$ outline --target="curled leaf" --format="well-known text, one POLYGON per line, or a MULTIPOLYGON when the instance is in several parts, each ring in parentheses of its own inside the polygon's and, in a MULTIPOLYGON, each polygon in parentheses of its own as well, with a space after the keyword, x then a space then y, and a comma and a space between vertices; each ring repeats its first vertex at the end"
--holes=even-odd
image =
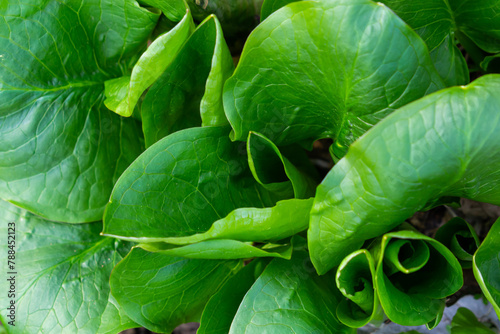
POLYGON ((158 79, 145 95, 141 110, 146 146, 150 146, 167 135, 186 128, 201 126, 220 126, 228 124, 222 105, 222 94, 223 86, 227 78, 233 73, 234 67, 230 53, 223 36, 219 21, 215 16, 211 16, 201 23, 185 43, 179 47, 180 49, 167 68, 157 74, 158 79))
POLYGON ((435 239, 439 241, 451 250, 453 254, 457 257, 463 268, 471 268, 472 264, 473 256, 479 246, 480 242, 476 232, 472 226, 462 218, 455 217, 439 228, 435 235, 435 239))
POLYGON ((435 318, 440 319, 445 305, 445 298, 459 290, 463 284, 462 269, 456 258, 445 246, 433 239, 411 230, 404 230, 385 234, 373 250, 377 258, 375 284, 379 299, 385 313, 389 319, 399 324, 407 326, 414 326, 430 323, 432 327, 437 325, 435 318))
POLYGON ((386 118, 352 145, 346 157, 338 162, 318 187, 314 205, 312 209, 308 240, 312 260, 319 273, 323 273, 339 264, 346 255, 362 246, 364 241, 387 232, 437 198, 447 196, 458 196, 493 204, 500 204, 500 149, 500 98, 498 92, 500 88, 500 75, 483 76, 467 86, 448 88, 407 105, 386 118))
MULTIPOLYGON (((295 166, 267 137, 255 132, 250 132, 247 141, 247 150, 250 169, 256 180, 267 189, 274 192, 281 193, 286 197, 293 197, 303 199, 313 197, 317 183, 309 174, 295 166)), ((300 147, 296 147, 295 155, 300 155, 298 158, 306 162, 309 161, 307 156, 300 147)))
POLYGON ((104 102, 107 107, 121 116, 127 117, 131 116, 138 101, 141 96, 161 75, 174 59, 184 43, 191 34, 194 29, 194 23, 189 10, 183 18, 174 28, 155 39, 133 67, 131 75, 109 80, 105 82, 105 91, 106 99, 104 102))
POLYGON ((380 323, 385 318, 379 302, 375 284, 375 262, 370 252, 365 249, 361 249, 352 253, 345 258, 337 269, 336 278, 336 284, 340 292, 347 298, 341 300, 337 307, 336 312, 338 319, 347 326, 355 328, 363 327, 370 322, 374 324, 380 323))

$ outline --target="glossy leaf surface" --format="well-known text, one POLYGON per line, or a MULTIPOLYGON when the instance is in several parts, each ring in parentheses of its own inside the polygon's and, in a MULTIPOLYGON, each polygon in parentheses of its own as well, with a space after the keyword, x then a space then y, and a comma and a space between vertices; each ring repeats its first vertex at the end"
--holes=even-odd
POLYGON ((439 228, 435 235, 435 239, 448 247, 459 260, 459 261, 464 268, 471 268, 474 254, 478 248, 480 243, 478 236, 474 229, 468 222, 461 218, 455 217, 439 228))
POLYGON ((415 1, 393 0, 380 1, 392 9, 420 35, 428 45, 435 64, 438 71, 448 85, 456 85, 468 83, 468 72, 465 60, 456 46, 455 37, 457 37, 470 56, 479 65, 484 55, 475 51, 476 45, 488 52, 497 54, 500 50, 500 19, 497 14, 500 9, 500 4, 495 0, 461 0, 457 1, 437 0, 419 0, 415 1), (468 45, 473 45, 471 49, 468 45))
POLYGON ((50 222, 29 213, 6 202, 0 201, 0 232, 4 237, 0 244, 2 250, 0 260, 4 265, 0 287, 4 292, 0 298, 1 305, 0 318, 11 334, 18 333, 113 333, 137 326, 125 313, 111 294, 108 281, 112 269, 128 252, 130 245, 112 238, 98 236, 103 224, 98 223, 71 225, 50 222), (10 300, 15 300, 15 326, 9 326, 8 307, 10 300), (8 250, 14 250, 14 259, 8 259, 8 250), (8 260, 12 261, 13 268, 7 269, 8 260), (14 291, 15 296, 8 297, 8 290, 14 291), (15 224, 15 234, 7 234, 13 229, 15 224), (6 281, 13 276, 14 281, 6 281), (11 287, 10 282, 14 282, 14 288, 11 287), (15 235, 15 239, 6 236, 15 235))
POLYGON ((169 134, 184 129, 202 125, 206 126, 210 125, 214 126, 227 124, 222 105, 222 89, 227 78, 232 74, 234 67, 230 53, 223 37, 220 25, 216 17, 211 16, 200 25, 184 45, 175 58, 147 93, 142 104, 143 129, 148 147, 169 134))
POLYGON ((498 316, 500 317, 500 240, 500 220, 497 221, 490 230, 486 238, 474 255, 473 262, 473 267, 474 275, 487 299, 493 306, 498 316))
POLYGON ((141 2, 146 4, 152 7, 160 9, 162 12, 170 21, 177 22, 181 21, 185 15, 188 8, 187 3, 183 0, 141 0, 141 2))
POLYGON ((416 1, 390 0, 382 0, 381 2, 389 7, 419 34, 426 43, 428 47, 437 70, 448 86, 467 84, 469 81, 469 74, 466 62, 455 42, 455 32, 457 28, 454 18, 454 14, 451 8, 455 2, 449 2, 446 0, 420 0, 416 1))
MULTIPOLYGON (((242 241, 268 241, 284 239, 308 228, 310 210, 313 203, 313 198, 306 200, 292 199, 280 201, 274 207, 266 208, 242 208, 236 209, 231 212, 225 217, 214 222, 208 231, 188 236, 182 237, 148 238, 151 241, 161 241, 172 244, 183 245, 209 240, 218 239, 230 239, 242 241)), ((136 241, 143 241, 139 237, 136 241)))
POLYGON ((357 328, 365 326, 369 322, 373 324, 381 323, 384 318, 384 314, 380 306, 375 284, 375 262, 370 252, 364 248, 348 255, 342 262, 337 269, 336 278, 336 283, 337 287, 346 298, 341 300, 336 309, 336 315, 341 322, 350 327, 357 328))
POLYGON ((241 259, 248 259, 258 257, 277 257, 287 259, 291 259, 293 242, 281 245, 264 245, 264 247, 254 247, 251 243, 247 243, 235 240, 220 239, 218 240, 209 240, 198 243, 177 247, 163 243, 148 243, 138 245, 143 249, 151 252, 160 253, 166 255, 175 256, 193 259, 218 259, 222 260, 241 259))
POLYGON ((241 302, 245 295, 265 268, 267 261, 257 260, 253 260, 224 284, 218 292, 211 297, 204 310, 200 322, 200 326, 196 334, 225 334, 229 333, 231 324, 241 302))
POLYGON ((279 146, 298 142, 308 148, 315 139, 328 137, 336 140, 334 151, 338 157, 343 156, 351 143, 373 125, 394 110, 444 86, 432 63, 425 45, 417 35, 388 8, 367 0, 327 0, 322 2, 310 1, 293 3, 281 9, 258 26, 248 38, 235 74, 228 80, 224 90, 224 105, 227 116, 234 130, 233 139, 246 141, 249 131, 258 131, 279 146))
POLYGON ((133 67, 131 75, 115 79, 105 82, 105 91, 106 99, 104 102, 107 107, 122 116, 127 117, 132 115, 135 107, 141 96, 160 76, 171 63, 185 42, 194 30, 194 23, 189 11, 180 22, 171 30, 155 39, 133 67))
POLYGON ((484 334, 494 334, 495 332, 493 329, 489 328, 484 324, 480 322, 472 311, 466 308, 462 307, 457 310, 457 311, 451 323, 450 334, 467 334, 471 333, 484 334))
POLYGON ((236 208, 251 207, 271 207, 278 200, 255 181, 248 167, 245 151, 239 150, 239 144, 231 142, 228 136, 229 130, 224 127, 205 127, 188 129, 177 132, 163 139, 144 152, 125 172, 117 183, 105 213, 104 222, 104 233, 118 237, 151 242, 162 238, 187 236, 208 231, 214 222, 225 217, 236 208))
POLYGON ((275 259, 270 263, 245 296, 236 314, 229 333, 233 334, 240 333, 262 333, 263 328, 270 333, 355 333, 353 329, 343 326, 335 316, 335 309, 341 297, 334 284, 334 272, 323 276, 317 276, 309 260, 308 254, 302 250, 294 253, 292 260, 275 259))
MULTIPOLYGON (((268 190, 280 194, 285 197, 293 197, 303 199, 313 197, 316 189, 317 183, 312 176, 307 173, 306 169, 301 169, 293 164, 287 157, 282 154, 278 147, 267 138, 259 133, 254 132, 250 132, 247 141, 247 149, 249 166, 256 180, 268 190)), ((294 152, 296 160, 300 160, 307 164, 309 159, 305 153, 300 147, 296 147, 294 152)))
POLYGON ((375 282, 376 288, 380 302, 388 318, 399 324, 407 326, 422 325, 433 321, 436 317, 440 318, 445 306, 445 298, 458 291, 463 285, 462 269, 454 255, 442 244, 417 232, 411 231, 399 231, 386 234, 381 238, 381 243, 374 252, 377 258, 375 282))
POLYGON ((498 93, 500 86, 500 76, 491 75, 482 77, 466 87, 450 88, 421 99, 399 110, 385 119, 352 145, 347 156, 334 166, 317 190, 315 203, 311 211, 311 220, 308 232, 309 247, 312 260, 319 273, 323 273, 339 264, 346 255, 360 247, 364 241, 388 231, 433 200, 445 196, 457 196, 500 205, 500 146, 500 99, 498 93))
POLYGON ((221 261, 197 260, 174 257, 158 253, 150 253, 140 248, 133 248, 131 252, 117 265, 112 273, 110 281, 112 292, 119 303, 134 321, 152 331, 162 333, 170 333, 174 328, 183 323, 197 320, 209 298, 223 285, 225 281, 239 270, 241 266, 240 261, 221 261))
POLYGON ((104 105, 104 82, 123 75, 143 49, 159 15, 140 7, 133 0, 34 1, 28 6, 14 1, 2 2, 0 9, 0 48, 1 52, 0 83, 0 197, 51 220, 77 223, 100 220, 114 183, 127 166, 139 155, 142 149, 140 142, 141 130, 135 120, 122 118, 107 109, 104 105))

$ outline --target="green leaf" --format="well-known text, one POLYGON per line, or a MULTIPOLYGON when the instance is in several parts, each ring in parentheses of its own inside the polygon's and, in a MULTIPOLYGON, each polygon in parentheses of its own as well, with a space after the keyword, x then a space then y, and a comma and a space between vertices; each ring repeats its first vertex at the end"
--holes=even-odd
POLYGON ((491 228, 487 236, 474 255, 473 262, 473 269, 474 275, 488 301, 492 304, 498 316, 500 317, 500 246, 500 218, 491 228))
POLYGON ((224 284, 218 292, 211 297, 204 310, 200 322, 200 326, 196 334, 225 334, 229 333, 231 324, 239 306, 245 295, 265 268, 267 261, 257 260, 253 260, 224 284))
POLYGON ((455 40, 455 35, 456 25, 454 21, 454 15, 447 0, 419 0, 415 1, 391 0, 380 1, 389 7, 418 33, 426 43, 431 53, 431 57, 438 72, 445 82, 447 86, 462 85, 469 83, 469 73, 465 59, 456 45, 455 40))
POLYGON ((214 125, 226 125, 227 123, 222 104, 222 89, 227 78, 232 74, 234 67, 229 50, 225 42, 219 22, 215 16, 209 16, 196 30, 187 41, 169 66, 158 79, 145 96, 142 106, 143 129, 147 147, 171 133, 190 127, 214 125))
POLYGON ((495 0, 458 0, 454 1, 442 0, 419 0, 415 1, 393 0, 381 0, 385 4, 393 10, 419 34, 427 44, 433 56, 436 67, 447 83, 449 85, 465 84, 468 80, 468 73, 465 60, 455 45, 455 35, 457 37, 473 59, 480 62, 483 56, 479 54, 479 60, 474 54, 473 50, 469 49, 469 39, 483 50, 492 53, 500 52, 500 18, 491 14, 500 11, 500 4, 495 0), (441 57, 437 57, 436 50, 440 48, 441 57))
POLYGON ((374 252, 377 258, 375 284, 380 302, 388 318, 394 322, 406 326, 416 326, 426 324, 432 321, 442 313, 444 309, 446 297, 458 291, 463 284, 462 268, 453 254, 442 244, 417 232, 409 230, 386 233, 381 239, 374 252))
POLYGON ((144 91, 152 85, 172 62, 179 51, 194 29, 194 24, 189 10, 182 20, 171 30, 155 39, 145 52, 141 56, 133 68, 131 75, 110 80, 105 82, 105 91, 106 99, 104 102, 107 107, 121 116, 127 117, 131 116, 137 103, 144 91))
POLYGON ((248 38, 235 74, 227 81, 224 91, 224 104, 227 116, 233 128, 232 139, 246 141, 249 131, 259 131, 278 146, 299 143, 309 148, 314 140, 327 137, 335 140, 333 152, 340 157, 344 155, 349 145, 373 125, 396 109, 444 86, 432 63, 425 45, 417 35, 389 9, 368 0, 328 0, 320 2, 310 1, 292 3, 277 12, 259 25, 248 38))
POLYGON ((270 263, 245 296, 236 314, 229 333, 262 333, 264 328, 267 333, 355 333, 355 330, 342 325, 335 316, 335 309, 341 297, 334 284, 334 272, 321 277, 315 274, 306 251, 295 251, 292 260, 275 259, 270 263))
POLYGON ((375 262, 370 252, 365 249, 361 249, 352 253, 345 258, 337 269, 336 278, 336 285, 345 298, 340 301, 336 309, 336 314, 339 320, 344 324, 350 327, 357 328, 362 327, 369 323, 375 324, 379 324, 384 320, 385 316, 379 302, 376 289, 374 285, 375 273, 375 262))
POLYGON ((485 71, 489 73, 499 73, 500 71, 500 54, 495 54, 497 55, 489 56, 485 57, 483 61, 480 64, 481 68, 485 71))
POLYGON ((178 22, 182 20, 185 16, 186 12, 189 8, 184 0, 139 0, 140 2, 161 10, 166 17, 170 20, 174 22, 178 22))
POLYGON ((140 127, 134 119, 122 119, 104 106, 104 82, 123 75, 144 48, 159 15, 140 7, 133 0, 35 1, 26 6, 11 0, 0 9, 0 48, 2 54, 0 72, 0 143, 0 197, 50 220, 78 223, 100 220, 114 183, 122 172, 142 151, 140 127))
POLYGON ((455 217, 439 228, 435 235, 435 239, 442 243, 451 250, 453 254, 457 257, 463 268, 471 268, 472 264, 473 256, 480 244, 477 234, 472 226, 462 218, 455 217))
POLYGON ((210 240, 184 246, 177 247, 164 243, 149 243, 141 244, 138 246, 147 251, 173 256, 195 259, 218 259, 222 260, 241 259, 247 259, 257 257, 277 257, 287 259, 291 258, 293 247, 293 240, 286 244, 270 245, 265 245, 261 248, 255 247, 252 244, 234 240, 222 239, 217 240, 210 240))
POLYGON ((431 58, 439 74, 443 79, 447 87, 448 86, 464 85, 470 83, 470 78, 469 71, 466 60, 457 46, 454 38, 452 34, 449 34, 441 44, 430 52, 431 58))
MULTIPOLYGON (((299 169, 286 157, 279 150, 267 137, 255 132, 250 132, 248 137, 247 144, 248 162, 253 175, 260 184, 270 191, 280 194, 284 197, 293 197, 303 199, 313 197, 318 183, 305 171, 299 169)), ((300 147, 296 147, 295 155, 302 153, 300 157, 302 161, 309 161, 308 157, 300 147)))
POLYGON ((103 224, 96 223, 77 225, 68 225, 47 221, 0 200, 0 232, 2 236, 0 259, 3 266, 0 287, 3 292, 0 298, 0 318, 11 334, 18 333, 114 333, 137 326, 122 310, 110 292, 108 281, 113 268, 126 254, 130 248, 129 244, 109 238, 98 236, 103 224), (15 300, 15 326, 10 325, 8 305, 15 300), (6 280, 14 275, 15 289, 11 289, 11 282, 6 280), (15 252, 14 258, 8 259, 8 250, 15 252), (8 290, 13 290, 14 296, 8 296, 8 290), (8 269, 9 262, 13 267, 8 269))
POLYGON ((473 312, 466 308, 461 307, 457 311, 451 323, 451 327, 450 334, 468 334, 472 333, 483 334, 493 334, 497 332, 489 328, 478 320, 473 312))
POLYGON ((260 17, 261 21, 263 21, 274 12, 290 3, 300 1, 298 0, 264 0, 261 8, 260 17))
POLYGON ((207 232, 182 237, 148 238, 128 238, 138 242, 163 242, 178 245, 184 245, 214 239, 230 239, 242 241, 260 241, 260 242, 280 240, 291 236, 307 229, 309 222, 309 215, 313 202, 313 198, 305 200, 293 199, 279 201, 274 207, 266 208, 242 208, 236 209, 231 212, 225 217, 214 222, 207 232))
POLYGON ((493 0, 458 0, 454 1, 450 1, 450 5, 457 30, 465 35, 473 41, 478 46, 483 50, 490 53, 496 53, 500 52, 500 16, 491 14, 500 12, 500 2, 493 0))
POLYGON ((309 248, 312 260, 319 273, 323 273, 339 264, 346 255, 362 246, 364 241, 387 232, 435 199, 446 196, 457 196, 500 205, 500 155, 496 154, 500 149, 500 115, 497 111, 500 107, 500 76, 490 75, 480 78, 466 87, 453 87, 431 95, 402 108, 385 119, 352 145, 346 157, 338 162, 318 187, 308 232, 309 248))
POLYGON ((195 260, 173 257, 159 253, 150 253, 140 248, 133 248, 131 252, 116 266, 112 273, 110 281, 112 293, 130 317, 139 324, 154 332, 169 333, 176 327, 185 322, 196 321, 208 300, 225 282, 241 268, 241 263, 236 261, 195 260))
POLYGON ((214 222, 225 217, 234 209, 248 207, 260 208, 274 206, 279 199, 267 191, 254 180, 247 163, 246 152, 239 149, 240 144, 231 142, 228 137, 229 129, 222 127, 187 128, 163 139, 144 152, 124 173, 117 183, 112 194, 104 216, 104 234, 132 240, 139 240, 145 242, 164 241, 163 238, 187 236, 208 231, 214 222))

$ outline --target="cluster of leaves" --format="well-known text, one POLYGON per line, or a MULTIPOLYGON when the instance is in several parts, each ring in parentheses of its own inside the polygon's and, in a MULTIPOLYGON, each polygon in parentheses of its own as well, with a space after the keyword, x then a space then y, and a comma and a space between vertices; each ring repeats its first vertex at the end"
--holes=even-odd
MULTIPOLYGON (((8 223, 16 223, 17 313, 16 326, 6 326, 8 333, 113 333, 140 325, 157 332, 169 332, 183 322, 201 320, 200 333, 351 333, 363 325, 389 319, 399 324, 436 326, 441 319, 446 299, 463 285, 462 268, 472 268, 485 295, 500 316, 500 221, 496 222, 482 244, 465 220, 451 220, 432 240, 402 222, 414 213, 464 197, 500 206, 500 75, 487 74, 469 84, 470 70, 475 76, 496 71, 500 46, 500 3, 495 0, 386 0, 379 4, 370 0, 264 1, 236 0, 140 0, 54 0, 21 2, 8 0, 0 3, 0 193, 1 231, 6 236, 8 223), (332 138, 331 155, 336 164, 322 181, 306 153, 317 139, 332 138), (247 39, 236 69, 225 36, 237 40, 260 12, 261 21, 247 39)), ((5 325, 12 319, 2 305, 0 318, 5 325)), ((7 245, 2 240, 1 264, 7 263, 7 245)), ((0 291, 7 291, 9 282, 1 279, 0 291)))

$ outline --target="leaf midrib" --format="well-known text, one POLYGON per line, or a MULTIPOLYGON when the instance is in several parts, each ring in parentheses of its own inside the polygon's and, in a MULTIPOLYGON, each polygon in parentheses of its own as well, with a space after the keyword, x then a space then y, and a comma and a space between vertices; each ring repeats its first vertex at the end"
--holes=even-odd
POLYGON ((89 81, 84 81, 86 82, 81 82, 71 83, 63 86, 59 86, 51 88, 42 88, 33 86, 29 88, 18 88, 0 89, 0 92, 5 91, 25 91, 29 92, 32 91, 51 92, 55 92, 64 90, 68 90, 74 88, 81 88, 94 86, 99 85, 104 85, 104 80, 103 82, 89 81))

